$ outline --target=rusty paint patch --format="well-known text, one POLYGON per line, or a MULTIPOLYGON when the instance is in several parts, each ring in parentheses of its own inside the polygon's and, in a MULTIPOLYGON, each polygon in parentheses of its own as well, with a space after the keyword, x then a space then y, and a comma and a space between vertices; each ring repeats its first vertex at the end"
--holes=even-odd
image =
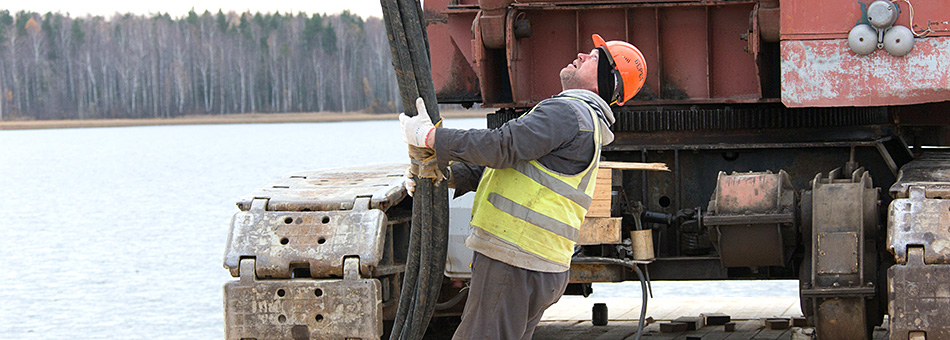
POLYGON ((779 202, 781 180, 778 174, 770 174, 757 173, 726 176, 721 176, 719 182, 719 189, 717 193, 718 214, 734 213, 741 214, 753 212, 758 213, 764 213, 775 212, 779 202))
POLYGON ((934 37, 917 40, 911 53, 903 57, 893 57, 881 48, 868 56, 858 56, 848 48, 846 39, 821 40, 781 41, 782 102, 788 107, 821 106, 870 106, 915 104, 950 100, 950 37, 934 37))

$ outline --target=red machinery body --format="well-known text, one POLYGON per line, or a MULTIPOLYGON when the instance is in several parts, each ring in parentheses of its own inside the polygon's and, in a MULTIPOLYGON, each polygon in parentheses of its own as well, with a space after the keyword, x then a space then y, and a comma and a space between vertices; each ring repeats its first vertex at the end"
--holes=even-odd
MULTIPOLYGON (((661 162, 670 165, 671 173, 613 171, 611 218, 622 218, 621 238, 643 225, 651 232, 655 259, 647 267, 655 280, 798 278, 804 316, 816 327, 818 339, 865 339, 889 312, 890 339, 950 339, 950 297, 916 288, 920 282, 950 281, 950 260, 938 256, 927 261, 926 255, 950 241, 933 230, 948 230, 950 222, 930 211, 945 210, 950 184, 950 46, 950 2, 943 0, 589 0, 426 0, 425 4, 435 89, 441 103, 479 104, 498 109, 487 117, 490 129, 520 116, 527 108, 561 91, 558 72, 580 54, 593 49, 592 34, 633 43, 645 56, 648 72, 644 88, 622 107, 614 107, 616 140, 602 149, 606 161, 661 162), (888 35, 913 42, 911 51, 897 49, 888 35)), ((572 263, 572 285, 632 279, 622 268, 572 263)), ((583 246, 577 254, 615 258, 629 257, 617 243, 604 240, 603 245, 583 246)))
POLYGON ((576 53, 592 50, 591 33, 634 43, 644 54, 649 70, 646 86, 631 104, 638 105, 781 102, 788 107, 901 105, 950 101, 950 3, 936 0, 914 1, 913 23, 904 2, 897 23, 921 31, 930 28, 927 37, 918 39, 911 54, 896 58, 881 49, 862 57, 848 50, 847 33, 860 20, 869 1, 665 1, 594 1, 426 0, 435 87, 443 102, 480 102, 489 107, 527 107, 560 91, 558 71, 575 58, 576 53), (769 44, 778 44, 778 49, 770 49, 769 44))

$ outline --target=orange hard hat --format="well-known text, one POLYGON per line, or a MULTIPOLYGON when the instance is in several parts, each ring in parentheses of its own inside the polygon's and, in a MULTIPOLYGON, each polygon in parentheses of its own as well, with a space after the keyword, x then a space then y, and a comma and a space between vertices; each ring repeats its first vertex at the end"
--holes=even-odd
POLYGON ((634 97, 641 89, 645 82, 647 72, 647 68, 645 60, 641 52, 632 44, 622 41, 615 40, 611 41, 605 41, 599 34, 593 34, 592 37, 595 48, 601 48, 607 51, 606 55, 610 64, 611 72, 616 76, 616 93, 617 103, 622 106, 627 101, 634 97))

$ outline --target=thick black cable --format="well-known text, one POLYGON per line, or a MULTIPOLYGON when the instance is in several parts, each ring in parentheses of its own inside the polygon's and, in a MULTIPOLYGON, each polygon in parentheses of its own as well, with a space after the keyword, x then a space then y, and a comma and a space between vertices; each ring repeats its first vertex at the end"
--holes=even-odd
MULTIPOLYGON (((417 187, 413 203, 409 252, 395 320, 390 339, 421 339, 434 311, 435 303, 441 287, 447 249, 448 217, 447 183, 430 179, 416 178, 417 187)), ((441 120, 431 76, 429 53, 425 23, 421 6, 417 0, 380 0, 388 33, 393 60, 405 112, 410 116, 416 116, 415 98, 423 97, 431 120, 437 123, 441 120)))
POLYGON ((411 67, 415 76, 418 97, 422 97, 432 122, 436 123, 440 121, 438 105, 431 74, 431 67, 425 22, 422 16, 421 6, 418 0, 397 0, 407 40, 411 62, 411 67))
POLYGON ((413 71, 411 59, 405 30, 403 26, 397 0, 380 0, 381 5, 390 43, 393 65, 400 91, 403 109, 406 114, 410 116, 416 116, 415 99, 419 97, 419 93, 416 81, 416 76, 413 71))
MULTIPOLYGON (((411 60, 406 36, 396 0, 380 0, 389 39, 393 63, 404 109, 407 115, 414 116, 416 112, 414 98, 418 96, 418 92, 414 73, 411 66, 411 60)), ((420 240, 422 225, 418 223, 410 223, 410 229, 409 246, 397 310, 391 333, 391 339, 398 339, 406 323, 412 303, 413 292, 415 292, 419 267, 420 240)), ((413 207, 413 222, 417 221, 417 213, 413 207)), ((423 189, 419 188, 420 197, 423 189)))
POLYGON ((429 239, 428 249, 424 249, 424 254, 428 255, 428 262, 421 262, 421 264, 428 264, 425 269, 420 268, 420 277, 427 277, 426 281, 416 285, 420 287, 429 287, 423 291, 424 297, 417 306, 419 311, 416 315, 420 318, 412 327, 417 331, 415 339, 421 339, 434 312, 443 281, 448 239, 448 216, 447 181, 435 183, 436 189, 432 191, 432 209, 437 212, 446 212, 432 214, 432 232, 429 239))

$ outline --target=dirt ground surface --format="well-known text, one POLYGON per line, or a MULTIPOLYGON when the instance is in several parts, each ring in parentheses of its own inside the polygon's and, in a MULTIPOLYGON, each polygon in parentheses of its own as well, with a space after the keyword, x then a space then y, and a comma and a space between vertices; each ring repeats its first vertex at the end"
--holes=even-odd
MULTIPOLYGON (((397 120, 398 114, 373 114, 353 112, 348 113, 328 112, 321 112, 317 113, 232 114, 220 115, 196 115, 173 118, 114 119, 62 120, 40 120, 0 121, 0 130, 45 129, 74 128, 167 125, 231 124, 289 123, 310 122, 328 122, 378 120, 397 120)), ((489 109, 471 109, 469 110, 447 110, 440 113, 443 118, 481 118, 493 111, 489 109)))

